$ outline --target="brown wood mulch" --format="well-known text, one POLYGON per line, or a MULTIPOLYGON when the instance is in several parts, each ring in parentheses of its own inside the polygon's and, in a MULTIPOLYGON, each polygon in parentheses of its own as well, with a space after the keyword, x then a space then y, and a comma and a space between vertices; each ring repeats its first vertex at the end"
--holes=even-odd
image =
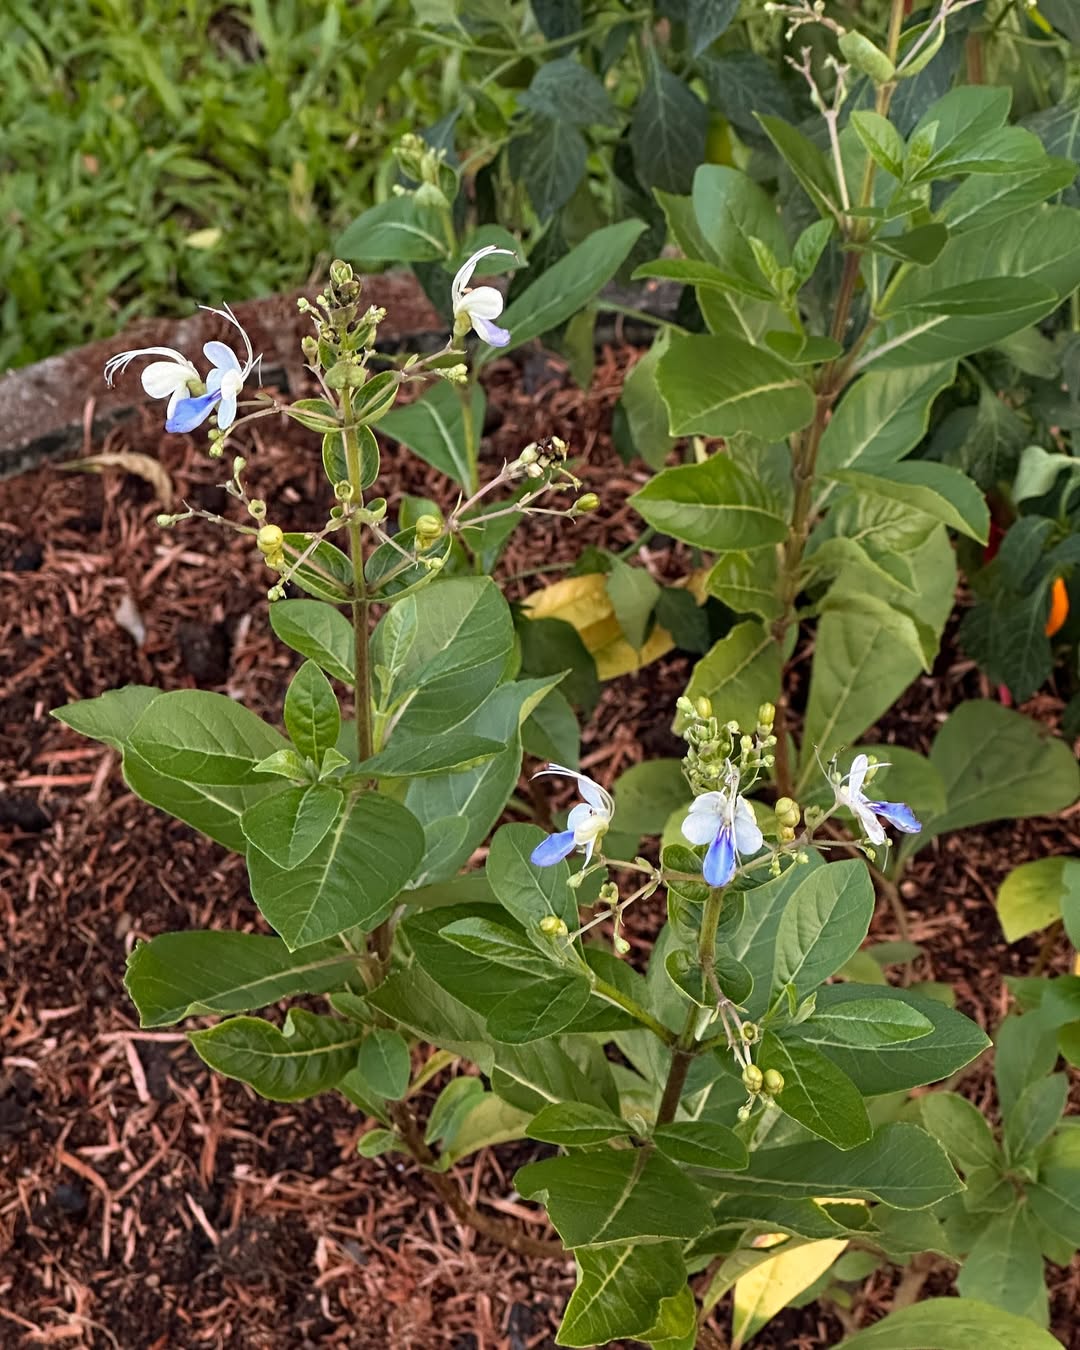
MULTIPOLYGON (((146 482, 111 469, 103 478, 42 468, 0 485, 0 720, 0 1343, 147 1350, 193 1347, 275 1350, 334 1345, 422 1350, 547 1350, 573 1278, 570 1261, 526 1262, 460 1229, 434 1202, 421 1174, 400 1160, 361 1160, 354 1149, 364 1124, 341 1098, 275 1105, 205 1071, 178 1031, 141 1032, 122 988, 123 959, 137 939, 185 927, 258 928, 242 861, 132 797, 123 787, 115 752, 77 737, 47 716, 50 708, 130 682, 221 690, 275 720, 295 659, 271 638, 264 608, 270 577, 248 544, 198 521, 163 534, 153 521, 160 508, 146 482)), ((610 445, 610 411, 631 353, 605 348, 589 396, 571 386, 560 363, 539 354, 491 367, 485 455, 494 465, 540 434, 561 434, 584 460, 583 475, 604 500, 600 514, 574 526, 539 518, 519 529, 502 570, 516 595, 551 577, 520 575, 573 557, 586 542, 623 550, 641 529, 624 499, 647 475, 621 463, 610 445)), ((997 883, 1019 861, 1080 848, 1075 810, 1058 819, 996 825, 939 841, 917 857, 903 886, 913 938, 928 947, 918 977, 952 981, 961 1009, 991 1029, 1009 1006, 1001 974, 1030 970, 1039 943, 1004 944, 991 906, 997 883)), ((583 765, 606 782, 640 759, 679 750, 666 731, 669 710, 686 679, 690 661, 677 654, 608 686, 585 735, 583 765)), ((310 529, 326 499, 316 439, 266 420, 248 433, 248 490, 269 500, 273 518, 310 529)), ((221 469, 187 438, 163 437, 151 412, 109 431, 105 448, 151 452, 161 460, 181 495, 215 512, 227 507, 221 469)), ((987 692, 976 671, 947 649, 932 677, 919 680, 881 729, 885 738, 924 749, 951 705, 987 692)), ((511 1173, 528 1151, 515 1146, 486 1150, 463 1167, 471 1198, 544 1231, 512 1193, 511 1173)), ((808 1350, 837 1344, 845 1330, 830 1306, 787 1311, 754 1344, 808 1350)), ((382 490, 447 498, 443 480, 417 461, 387 453, 382 490)), ((1070 1315, 1080 1296, 1080 1263, 1067 1272, 1049 1266, 1055 1331, 1067 1345, 1080 1346, 1070 1315)), ((847 1327, 874 1320, 892 1303, 898 1274, 879 1271, 855 1296, 847 1327)), ((633 960, 644 956, 662 918, 655 900, 630 917, 633 960)), ((964 1079, 963 1090, 992 1114, 992 1078, 981 1063, 964 1079)), ((663 575, 685 561, 648 546, 641 559, 663 575)), ((1062 705, 1048 693, 1027 709, 1051 722, 1062 705)), ((895 918, 882 904, 872 935, 896 937, 895 918)), ((946 1271, 933 1274, 924 1293, 949 1291, 946 1271)))

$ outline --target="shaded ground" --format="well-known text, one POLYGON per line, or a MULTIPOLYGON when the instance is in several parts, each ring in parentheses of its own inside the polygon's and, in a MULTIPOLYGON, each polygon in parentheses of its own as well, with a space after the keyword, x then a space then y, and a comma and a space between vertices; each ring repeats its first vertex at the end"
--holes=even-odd
MULTIPOLYGON (((127 794, 114 752, 74 736, 47 716, 49 708, 129 682, 223 690, 275 719, 294 658, 268 637, 264 598, 269 576, 250 547, 199 522, 163 535, 151 489, 137 477, 89 477, 45 469, 0 485, 0 720, 0 1345, 47 1344, 144 1350, 198 1347, 269 1350, 338 1345, 406 1350, 548 1350, 573 1275, 570 1261, 527 1264, 464 1233, 433 1202, 422 1177, 399 1161, 359 1159, 354 1144, 364 1122, 335 1096, 293 1106, 273 1105, 206 1071, 177 1032, 139 1032, 122 988, 123 958, 137 939, 175 928, 256 926, 243 862, 127 794)), ((961 1008, 990 1029, 1008 1006, 1001 974, 1030 969, 1038 944, 1004 945, 990 903, 999 880, 1021 860, 1080 849, 1075 811, 1065 819, 1004 824, 938 841, 917 858, 904 887, 913 938, 929 948, 920 977, 953 981, 961 1008)), ((574 555, 586 541, 624 549, 639 528, 623 499, 645 476, 620 464, 607 433, 624 357, 606 352, 588 402, 545 357, 492 368, 486 451, 496 462, 538 434, 562 434, 585 459, 584 475, 606 506, 581 526, 531 521, 516 537, 504 571, 511 577, 574 555)), ((663 728, 689 663, 679 655, 608 687, 585 738, 584 766, 606 781, 640 758, 676 751, 663 728)), ((309 503, 322 489, 316 442, 266 422, 252 438, 248 483, 300 528, 319 523, 309 503)), ((945 712, 962 697, 986 693, 976 672, 946 652, 933 676, 916 684, 882 730, 885 738, 925 749, 945 712)), ((225 506, 220 467, 149 419, 113 430, 110 447, 154 451, 181 492, 213 511, 225 506)), ((513 1196, 509 1177, 528 1154, 528 1145, 487 1151, 472 1162, 464 1181, 483 1203, 542 1228, 513 1196)), ((829 1309, 789 1311, 754 1342, 772 1350, 819 1350, 840 1341, 844 1328, 829 1309)), ((1051 1269, 1057 1334, 1080 1348, 1069 1321, 1080 1292, 1080 1272, 1051 1269)), ((384 492, 439 493, 437 475, 387 458, 384 492)), ((874 1319, 891 1304, 896 1277, 878 1273, 856 1298, 851 1324, 874 1319)), ((656 901, 635 913, 628 932, 640 959, 661 920, 656 901)), ((963 1083, 972 1099, 990 1106, 990 1074, 980 1066, 963 1083)), ((897 936, 894 916, 882 906, 874 936, 897 936)), ((1030 710, 1052 721, 1061 703, 1043 695, 1030 710)), ((646 548, 642 558, 660 571, 679 563, 646 548)), ((947 1292, 944 1271, 926 1289, 947 1292)))

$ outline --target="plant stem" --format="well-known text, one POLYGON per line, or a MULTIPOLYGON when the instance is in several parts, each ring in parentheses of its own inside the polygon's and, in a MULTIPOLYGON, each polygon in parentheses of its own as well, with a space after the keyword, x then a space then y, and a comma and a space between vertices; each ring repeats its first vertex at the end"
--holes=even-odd
POLYGON ((468 1202, 457 1183, 446 1173, 438 1170, 439 1160, 427 1144, 409 1107, 402 1101, 387 1103, 391 1120, 401 1140, 417 1163, 427 1170, 432 1185, 448 1208, 460 1222, 516 1253, 539 1258, 553 1259, 566 1257, 566 1253, 560 1242, 530 1237, 511 1224, 482 1212, 468 1202))
MULTIPOLYGON (((697 1004, 691 1004, 683 1029, 675 1043, 671 1062, 656 1120, 657 1127, 674 1121, 691 1063, 701 1048, 695 1036, 700 1010, 697 1004)), ((704 906, 698 944, 698 961, 703 971, 711 971, 715 965, 716 936, 723 900, 723 890, 713 888, 704 906)))
POLYGON ((593 977, 593 988, 598 995, 622 1008, 653 1033, 667 1045, 674 1046, 678 1039, 675 1033, 661 1023, 631 997, 624 994, 614 986, 597 977, 593 977))
POLYGON ((479 480, 477 439, 473 413, 473 384, 471 380, 463 386, 456 386, 461 405, 463 422, 463 433, 469 478, 469 492, 476 494, 478 489, 479 480))
MULTIPOLYGON (((355 647, 355 665, 354 684, 357 757, 361 763, 373 756, 368 616, 368 598, 364 570, 362 526, 354 517, 348 524, 349 546, 353 572, 353 592, 351 602, 355 647)), ((352 425, 352 392, 347 388, 342 393, 343 431, 349 481, 353 489, 352 505, 360 506, 363 500, 360 455, 355 429, 352 425)))

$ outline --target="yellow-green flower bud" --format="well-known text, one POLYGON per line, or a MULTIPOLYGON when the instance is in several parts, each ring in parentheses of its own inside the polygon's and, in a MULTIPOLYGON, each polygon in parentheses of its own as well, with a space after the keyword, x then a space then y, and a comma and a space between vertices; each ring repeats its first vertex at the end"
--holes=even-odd
POLYGON ((744 1123, 749 1120, 752 1112, 750 1104, 744 1104, 737 1110, 737 1118, 740 1123, 744 1123))
POLYGON ((712 707, 711 700, 704 696, 698 696, 694 701, 694 710, 699 718, 706 720, 712 717, 712 707))
POLYGON ((336 259, 330 264, 329 271, 331 282, 337 287, 345 284, 353 279, 353 270, 350 264, 340 259, 336 259))
POLYGON ((349 502, 354 498, 355 490, 351 482, 347 480, 342 480, 334 484, 334 494, 337 501, 342 502, 349 502))
POLYGON ((551 937, 562 937, 568 934, 567 924, 557 915, 547 915, 540 920, 539 927, 542 933, 551 937))
POLYGON ((527 475, 532 478, 537 479, 543 476, 544 470, 540 464, 535 462, 527 464, 526 471, 527 475))
POLYGON ((233 476, 238 478, 247 465, 247 460, 242 456, 238 455, 234 457, 233 466, 233 476))
POLYGON ((744 1067, 742 1074, 742 1082, 749 1092, 756 1093, 760 1092, 764 1080, 762 1072, 759 1067, 753 1064, 749 1064, 744 1067))
POLYGON ((160 528, 167 529, 171 528, 176 524, 176 519, 173 515, 165 514, 159 514, 156 518, 156 523, 160 528))
POLYGON ((885 53, 863 34, 855 31, 849 31, 839 38, 838 45, 841 53, 845 59, 856 71, 867 76, 878 85, 887 84, 894 79, 896 72, 895 65, 885 53))
POLYGON ((758 708, 758 724, 763 727, 771 728, 774 722, 776 713, 776 709, 774 704, 770 702, 765 702, 758 708))
POLYGON ((309 335, 302 338, 301 343, 302 352, 306 360, 312 365, 317 362, 319 351, 319 344, 315 337, 309 335))
POLYGON ((753 1043, 758 1039, 759 1029, 756 1023, 746 1021, 742 1023, 741 1030, 742 1038, 748 1043, 753 1043))
POLYGON ((800 817, 800 808, 794 800, 788 797, 781 797, 776 800, 774 811, 777 819, 780 824, 793 827, 798 824, 800 817))
POLYGON ((280 550, 284 542, 284 533, 277 525, 267 524, 260 528, 256 537, 259 550, 265 555, 270 555, 280 550))
POLYGON ((596 493, 589 492, 584 494, 576 500, 573 510, 577 514, 582 514, 596 511, 600 505, 600 500, 596 493))
POLYGON ((521 452, 518 458, 519 463, 525 465, 536 462, 538 456, 537 445, 533 442, 526 446, 521 452))
POLYGON ((616 952, 621 955, 626 955, 631 951, 630 943, 621 936, 616 934, 613 938, 613 945, 616 952))
POLYGON ((767 1069, 763 1076, 763 1084, 765 1091, 769 1094, 774 1096, 782 1092, 785 1086, 784 1079, 781 1073, 774 1069, 767 1069))
POLYGON ((442 536, 444 529, 443 524, 436 516, 429 514, 423 514, 417 518, 414 527, 414 535, 418 549, 427 549, 442 536))

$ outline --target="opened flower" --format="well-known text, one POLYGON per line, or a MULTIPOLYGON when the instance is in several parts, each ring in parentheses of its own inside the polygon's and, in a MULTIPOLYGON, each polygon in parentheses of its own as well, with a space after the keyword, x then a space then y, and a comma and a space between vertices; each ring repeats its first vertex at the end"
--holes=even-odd
POLYGON ((530 860, 534 865, 544 867, 553 865, 569 856, 576 848, 584 851, 586 866, 590 862, 596 845, 609 828, 614 810, 614 801, 608 792, 588 776, 555 764, 550 764, 533 777, 548 775, 564 775, 577 780, 582 801, 570 810, 567 820, 567 829, 550 835, 533 849, 530 860))
POLYGON ((248 336, 229 307, 225 306, 224 310, 208 310, 231 322, 239 332, 245 346, 245 361, 243 366, 233 350, 224 343, 217 341, 204 343, 203 352, 213 366, 206 379, 206 393, 180 400, 171 410, 165 429, 170 432, 187 432, 202 424, 214 406, 218 405, 217 424, 222 431, 230 428, 236 417, 237 397, 256 363, 248 336))
POLYGON ((703 864, 703 875, 706 882, 713 887, 726 886, 731 880, 742 856, 754 854, 763 846, 763 836, 749 803, 737 793, 738 779, 733 772, 729 776, 727 790, 706 793, 695 799, 681 827, 683 836, 693 845, 709 845, 703 864))
POLYGON ((476 265, 483 258, 496 253, 515 257, 512 251, 489 244, 471 256, 456 273, 452 285, 452 301, 455 336, 463 336, 470 328, 492 346, 503 347, 510 343, 510 333, 493 322, 502 312, 504 303, 501 293, 492 286, 468 287, 476 265))
POLYGON ((846 779, 837 788, 837 798, 839 803, 849 808, 857 818, 866 838, 876 845, 885 844, 887 836, 878 816, 903 833, 919 833, 922 825, 907 804, 869 800, 863 791, 863 785, 869 769, 869 760, 867 754, 860 754, 855 757, 846 779))
POLYGON ((123 352, 111 358, 104 368, 106 382, 111 387, 116 376, 123 373, 133 359, 149 356, 163 356, 169 359, 151 362, 142 372, 141 381, 145 392, 152 398, 168 398, 167 417, 171 419, 178 403, 190 394, 193 388, 200 388, 202 384, 201 376, 192 363, 179 352, 170 348, 153 346, 123 352))

